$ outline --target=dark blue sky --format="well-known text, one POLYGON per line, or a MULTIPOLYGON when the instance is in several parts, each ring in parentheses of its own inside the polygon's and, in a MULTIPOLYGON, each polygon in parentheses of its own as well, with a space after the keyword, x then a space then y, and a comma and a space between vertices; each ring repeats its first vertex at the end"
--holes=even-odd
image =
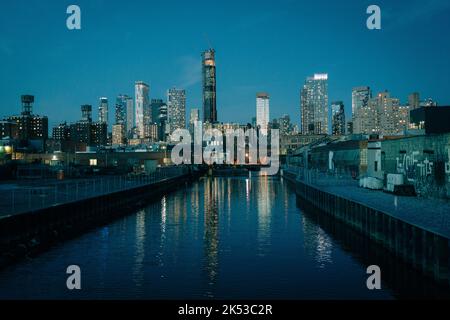
POLYGON ((309 1, 191 0, 175 1, 133 0, 121 1, 79 0, 71 1, 29 0, 25 1, 0 1, 0 40, 0 117, 20 112, 19 96, 24 93, 36 94, 35 113, 49 115, 51 126, 64 120, 75 121, 80 117, 79 106, 87 103, 95 105, 95 119, 99 97, 106 96, 114 103, 118 93, 134 95, 134 81, 143 80, 151 84, 151 98, 165 97, 166 90, 173 85, 187 89, 188 112, 191 107, 201 107, 200 53, 211 44, 217 50, 218 112, 220 121, 249 122, 255 113, 255 93, 266 90, 271 96, 271 117, 278 117, 287 112, 296 123, 300 121, 299 91, 306 77, 316 72, 329 72, 329 100, 344 100, 348 114, 351 107, 351 90, 353 86, 368 85, 376 91, 389 90, 404 102, 410 92, 419 91, 423 98, 432 97, 442 105, 450 104, 450 0, 383 1, 347 0, 343 1, 321 0, 309 1), (78 4, 82 11, 82 31, 69 31, 66 27, 66 7, 71 4, 78 4), (366 28, 366 8, 371 4, 378 4, 382 10, 382 31, 371 31, 366 28))

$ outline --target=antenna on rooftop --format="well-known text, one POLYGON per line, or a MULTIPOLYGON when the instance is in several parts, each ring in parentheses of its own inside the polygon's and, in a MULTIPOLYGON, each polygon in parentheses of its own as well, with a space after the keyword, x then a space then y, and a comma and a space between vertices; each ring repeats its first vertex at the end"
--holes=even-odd
POLYGON ((209 49, 212 49, 213 48, 211 42, 210 42, 207 34, 205 32, 204 35, 205 40, 209 47, 209 49))

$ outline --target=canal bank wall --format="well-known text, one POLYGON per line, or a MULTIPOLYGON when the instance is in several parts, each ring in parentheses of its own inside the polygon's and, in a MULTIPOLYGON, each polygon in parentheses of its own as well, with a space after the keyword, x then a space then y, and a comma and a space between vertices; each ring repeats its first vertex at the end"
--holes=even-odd
POLYGON ((75 237, 88 230, 105 224, 115 219, 134 212, 138 209, 168 193, 174 191, 198 178, 200 174, 186 174, 161 180, 154 183, 85 199, 6 217, 0 219, 0 268, 4 267, 21 259, 28 255, 36 254, 59 242, 75 237))
MULTIPOLYGON (((386 249, 396 257, 400 259, 413 268, 443 285, 450 286, 450 242, 448 236, 434 232, 420 225, 410 223, 398 218, 391 212, 384 211, 334 193, 322 190, 320 186, 315 186, 305 182, 297 180, 293 174, 284 174, 286 179, 295 185, 297 196, 309 206, 316 209, 355 230, 386 249)), ((373 260, 373 264, 378 263, 373 260)))

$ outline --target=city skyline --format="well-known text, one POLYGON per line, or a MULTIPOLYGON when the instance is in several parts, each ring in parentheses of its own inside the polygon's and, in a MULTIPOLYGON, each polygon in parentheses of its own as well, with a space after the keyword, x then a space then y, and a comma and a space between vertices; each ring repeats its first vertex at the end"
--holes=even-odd
MULTIPOLYGON (((414 15, 420 5, 417 1, 410 6, 380 2, 384 18, 382 31, 371 31, 365 28, 367 4, 351 1, 341 5, 320 1, 316 4, 286 2, 284 7, 265 2, 256 8, 253 1, 245 2, 240 13, 233 13, 233 5, 215 4, 216 9, 223 9, 225 17, 229 17, 232 31, 222 28, 220 21, 209 20, 212 28, 205 30, 198 24, 190 24, 185 31, 187 38, 178 40, 173 45, 166 41, 178 31, 177 26, 149 33, 150 41, 142 43, 142 53, 132 60, 129 54, 124 55, 126 63, 117 63, 118 55, 108 48, 109 40, 124 36, 124 44, 149 31, 148 27, 140 30, 140 23, 128 20, 137 10, 126 4, 111 4, 108 20, 100 15, 102 7, 99 3, 80 1, 79 5, 84 13, 82 31, 70 33, 63 25, 58 29, 56 23, 65 19, 65 7, 48 3, 4 4, 11 14, 1 23, 7 25, 9 33, 2 34, 0 57, 3 71, 0 81, 5 93, 0 113, 3 118, 19 108, 18 97, 23 93, 35 94, 38 113, 48 115, 50 128, 63 121, 77 119, 80 105, 88 103, 95 106, 100 97, 107 97, 112 102, 120 92, 133 96, 133 83, 137 80, 147 81, 152 89, 150 99, 164 97, 167 89, 175 86, 186 90, 187 112, 194 106, 201 106, 201 52, 210 46, 206 39, 210 38, 217 53, 217 109, 219 121, 247 123, 254 115, 254 96, 257 91, 271 92, 272 116, 276 118, 284 114, 290 114, 293 123, 300 123, 298 94, 305 76, 318 72, 329 73, 329 101, 344 101, 347 119, 351 119, 351 91, 354 86, 369 85, 375 93, 388 89, 404 103, 411 92, 419 91, 423 98, 432 97, 442 105, 448 104, 449 99, 444 76, 450 68, 448 59, 444 59, 445 50, 433 51, 426 48, 439 46, 444 49, 450 46, 448 39, 431 35, 438 28, 444 28, 449 22, 439 18, 449 11, 448 5, 441 1, 434 1, 433 6, 422 15, 414 15), (36 31, 23 27, 22 23, 35 13, 43 16, 36 31), (105 37, 98 43, 105 46, 88 54, 85 50, 99 34, 105 37), (317 49, 301 53, 297 44, 303 41, 317 49), (122 15, 130 25, 114 26, 111 21, 122 15), (313 31, 307 25, 322 16, 319 30, 313 31), (331 46, 337 44, 350 49, 323 53, 331 46), (165 50, 154 50, 152 39, 164 45, 165 50), (413 25, 414 19, 428 22, 429 27, 413 25), (330 15, 339 15, 340 20, 350 20, 345 23, 337 23, 330 15), (381 41, 386 44, 382 50, 373 45, 381 41), (274 21, 270 30, 261 22, 274 21), (260 43, 262 32, 265 34, 264 51, 260 43), (332 32, 328 31, 334 25, 333 34, 337 39, 329 39, 332 32), (299 37, 295 44, 288 40, 294 36, 299 37), (248 46, 239 45, 251 40, 248 46), (130 34, 128 30, 135 30, 136 34, 130 34), (50 55, 53 59, 42 60, 50 55), (325 41, 317 42, 316 37, 325 41), (283 54, 279 49, 282 44, 283 54)), ((190 6, 180 4, 180 10, 175 12, 178 17, 186 6, 190 15, 204 15, 201 3, 190 6)), ((143 9, 163 10, 166 5, 156 2, 151 6, 143 5, 143 9)), ((180 25, 186 17, 181 16, 180 25)))
POLYGON ((0 74, 0 300, 147 301, 151 315, 165 314, 181 318, 264 317, 286 319, 310 301, 317 312, 317 301, 450 300, 450 94, 448 77, 449 69, 450 0, 345 0, 294 0, 194 1, 132 0, 128 1, 78 0, 74 2, 42 0, 0 2, 0 74))

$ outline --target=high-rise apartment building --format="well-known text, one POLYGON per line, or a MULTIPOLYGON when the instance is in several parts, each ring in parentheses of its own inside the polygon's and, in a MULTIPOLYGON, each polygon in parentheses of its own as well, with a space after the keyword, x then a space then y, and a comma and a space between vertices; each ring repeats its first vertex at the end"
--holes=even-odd
POLYGON ((126 138, 125 131, 125 127, 124 123, 120 123, 118 124, 114 124, 112 128, 112 144, 115 145, 120 145, 118 146, 125 144, 126 138))
POLYGON ((132 97, 128 96, 127 95, 125 99, 126 111, 126 124, 125 128, 127 136, 131 136, 134 128, 135 128, 135 115, 134 102, 132 97))
POLYGON ((186 129, 186 99, 185 90, 173 88, 168 90, 167 95, 168 124, 169 126, 169 134, 172 134, 175 130, 180 129, 186 129))
POLYGON ((152 116, 152 123, 156 123, 156 125, 159 121, 159 117, 161 106, 162 106, 166 104, 163 100, 164 99, 151 99, 151 103, 150 105, 152 116))
POLYGON ((372 93, 370 87, 366 86, 357 87, 353 88, 352 93, 352 119, 353 125, 352 123, 354 133, 359 133, 363 131, 362 126, 361 119, 368 116, 370 113, 368 109, 367 109, 369 105, 369 101, 372 97, 372 93))
POLYGON ((341 100, 336 102, 331 103, 332 121, 332 134, 335 135, 345 135, 346 128, 345 111, 344 104, 341 100))
POLYGON ((105 123, 108 125, 109 112, 108 107, 108 99, 104 97, 102 97, 101 99, 100 97, 99 110, 99 122, 101 123, 105 123))
POLYGON ((126 103, 127 96, 125 95, 120 95, 116 98, 115 113, 115 120, 114 124, 126 124, 126 110, 127 112, 126 105, 127 101, 126 103))
POLYGON ((328 134, 328 76, 327 74, 316 74, 312 77, 308 77, 301 91, 301 113, 302 117, 301 121, 303 134, 328 134))
POLYGON ((158 136, 161 141, 166 141, 166 137, 168 134, 168 126, 167 122, 168 116, 168 109, 167 104, 164 104, 160 106, 158 120, 158 136))
POLYGON ((149 85, 141 81, 137 81, 135 84, 135 116, 136 128, 137 134, 139 138, 144 138, 148 137, 148 127, 150 123, 151 119, 150 103, 149 98, 149 85))
POLYGON ((399 99, 391 97, 389 92, 385 91, 370 99, 367 105, 360 108, 356 111, 354 133, 361 134, 371 134, 394 135, 402 134, 409 124, 409 106, 401 106, 399 99))
POLYGON ((256 97, 256 124, 259 129, 260 133, 264 135, 268 135, 269 124, 270 118, 270 98, 268 94, 266 93, 258 93, 256 97))

